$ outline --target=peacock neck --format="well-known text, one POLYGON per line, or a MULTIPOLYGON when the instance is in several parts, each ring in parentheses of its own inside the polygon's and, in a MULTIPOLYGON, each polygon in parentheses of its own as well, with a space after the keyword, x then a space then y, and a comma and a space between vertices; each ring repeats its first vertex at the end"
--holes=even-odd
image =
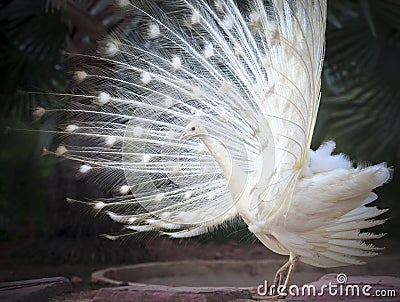
POLYGON ((201 139, 215 159, 219 165, 224 175, 228 185, 229 189, 238 211, 242 216, 247 216, 246 214, 248 210, 248 200, 245 199, 249 197, 249 195, 245 193, 248 188, 246 185, 248 184, 248 177, 243 171, 237 164, 227 148, 226 148, 222 142, 213 137, 209 135, 204 135, 201 139))

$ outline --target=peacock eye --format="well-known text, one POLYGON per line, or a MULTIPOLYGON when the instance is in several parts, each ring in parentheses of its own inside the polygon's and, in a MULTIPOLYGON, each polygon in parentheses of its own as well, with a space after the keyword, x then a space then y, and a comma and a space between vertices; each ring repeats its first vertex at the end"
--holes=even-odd
POLYGON ((196 127, 194 125, 191 129, 191 131, 195 131, 196 129, 196 127))

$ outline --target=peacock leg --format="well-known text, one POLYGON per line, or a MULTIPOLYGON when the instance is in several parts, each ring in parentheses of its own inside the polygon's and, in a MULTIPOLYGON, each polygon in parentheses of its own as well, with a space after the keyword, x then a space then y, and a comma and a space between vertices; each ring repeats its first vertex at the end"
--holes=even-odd
POLYGON ((299 258, 299 256, 294 256, 293 258, 289 260, 290 263, 286 277, 286 279, 284 283, 284 287, 287 288, 291 279, 292 276, 295 271, 299 258))
POLYGON ((274 285, 273 296, 278 295, 278 288, 283 285, 283 290, 287 290, 286 289, 295 270, 299 257, 300 256, 292 256, 291 254, 289 261, 286 262, 277 272, 274 279, 274 285))
POLYGON ((279 286, 283 285, 284 281, 286 278, 287 273, 291 264, 291 260, 289 260, 281 267, 280 267, 276 273, 274 280, 274 286, 273 295, 276 295, 277 291, 279 286))

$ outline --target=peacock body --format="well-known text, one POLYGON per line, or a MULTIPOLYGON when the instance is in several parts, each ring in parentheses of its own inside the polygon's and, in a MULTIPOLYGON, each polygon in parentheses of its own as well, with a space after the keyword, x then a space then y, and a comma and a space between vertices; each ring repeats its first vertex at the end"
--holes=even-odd
POLYGON ((386 211, 367 205, 378 197, 371 191, 390 179, 390 169, 384 164, 356 167, 344 154, 332 155, 336 143, 328 141, 315 151, 309 150, 320 101, 320 80, 323 61, 326 17, 326 0, 252 0, 241 11, 234 1, 179 0, 171 2, 172 11, 165 11, 150 1, 117 1, 117 6, 134 14, 133 22, 102 42, 96 57, 97 64, 91 64, 94 58, 81 55, 82 69, 75 72, 75 91, 69 96, 68 121, 62 132, 80 138, 81 144, 64 144, 55 151, 56 155, 79 162, 78 173, 102 183, 112 184, 114 197, 90 202, 96 211, 104 211, 112 218, 133 232, 154 231, 175 238, 198 236, 240 216, 258 239, 267 247, 277 253, 291 256, 285 268, 288 276, 296 259, 321 268, 364 263, 360 258, 375 255, 376 248, 362 241, 383 236, 359 231, 385 222, 372 219, 386 211))

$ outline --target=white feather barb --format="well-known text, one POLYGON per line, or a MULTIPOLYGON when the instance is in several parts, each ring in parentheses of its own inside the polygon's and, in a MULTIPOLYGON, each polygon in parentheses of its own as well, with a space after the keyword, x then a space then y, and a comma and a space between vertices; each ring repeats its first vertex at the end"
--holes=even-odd
MULTIPOLYGON (((173 238, 197 236, 230 221, 239 215, 266 246, 279 253, 301 255, 305 262, 321 267, 363 263, 356 258, 374 255, 374 248, 363 244, 362 240, 381 237, 359 230, 382 224, 385 220, 372 220, 386 211, 365 206, 377 198, 372 190, 390 179, 390 171, 385 164, 353 169, 353 163, 343 154, 332 155, 336 143, 329 141, 313 152, 310 147, 320 100, 321 73, 325 48, 326 0, 275 0, 269 1, 249 0, 247 11, 240 11, 234 0, 220 1, 175 0, 171 10, 163 9, 151 1, 134 1, 119 1, 122 8, 135 13, 135 23, 127 22, 126 26, 101 43, 96 59, 102 67, 93 66, 75 73, 75 83, 81 95, 67 95, 69 119, 61 132, 77 140, 56 150, 57 156, 78 161, 77 174, 81 177, 90 177, 108 188, 115 197, 91 204, 96 211, 106 211, 109 217, 134 232, 155 231, 173 238), (186 132, 198 130, 202 130, 188 137, 186 132)), ((35 116, 43 115, 43 110, 37 110, 35 116)))
MULTIPOLYGON (((259 1, 250 1, 250 12, 241 12, 233 1, 219 2, 208 4, 203 1, 181 1, 174 2, 175 12, 166 12, 150 1, 144 2, 134 1, 123 9, 135 11, 140 17, 138 36, 131 35, 131 31, 122 31, 106 39, 99 51, 98 60, 115 67, 100 72, 80 70, 78 85, 82 95, 70 95, 70 122, 65 128, 68 134, 84 139, 84 145, 71 145, 62 156, 81 162, 84 171, 107 178, 107 183, 128 183, 112 190, 128 197, 134 205, 139 204, 148 212, 148 217, 159 218, 162 213, 169 213, 169 217, 159 220, 178 225, 207 226, 207 230, 236 216, 235 206, 224 174, 214 157, 201 141, 179 141, 179 136, 190 121, 198 117, 210 134, 218 138, 229 151, 233 161, 246 173, 254 173, 261 165, 265 166, 258 177, 265 198, 277 200, 278 193, 290 182, 293 165, 307 153, 317 112, 324 40, 326 1, 275 1, 267 7, 259 1), (276 165, 265 162, 267 153, 270 161, 278 154, 276 165), (267 190, 270 181, 278 185, 267 190), (278 172, 270 178, 274 169, 278 172), (118 178, 122 171, 124 179, 118 178)), ((124 210, 129 203, 128 199, 107 202, 107 208, 112 205, 111 218, 121 223, 131 223, 137 217, 119 212, 118 203, 124 210)), ((259 209, 260 215, 269 210, 261 205, 259 209)), ((148 224, 150 228, 156 228, 156 224, 148 224)))

